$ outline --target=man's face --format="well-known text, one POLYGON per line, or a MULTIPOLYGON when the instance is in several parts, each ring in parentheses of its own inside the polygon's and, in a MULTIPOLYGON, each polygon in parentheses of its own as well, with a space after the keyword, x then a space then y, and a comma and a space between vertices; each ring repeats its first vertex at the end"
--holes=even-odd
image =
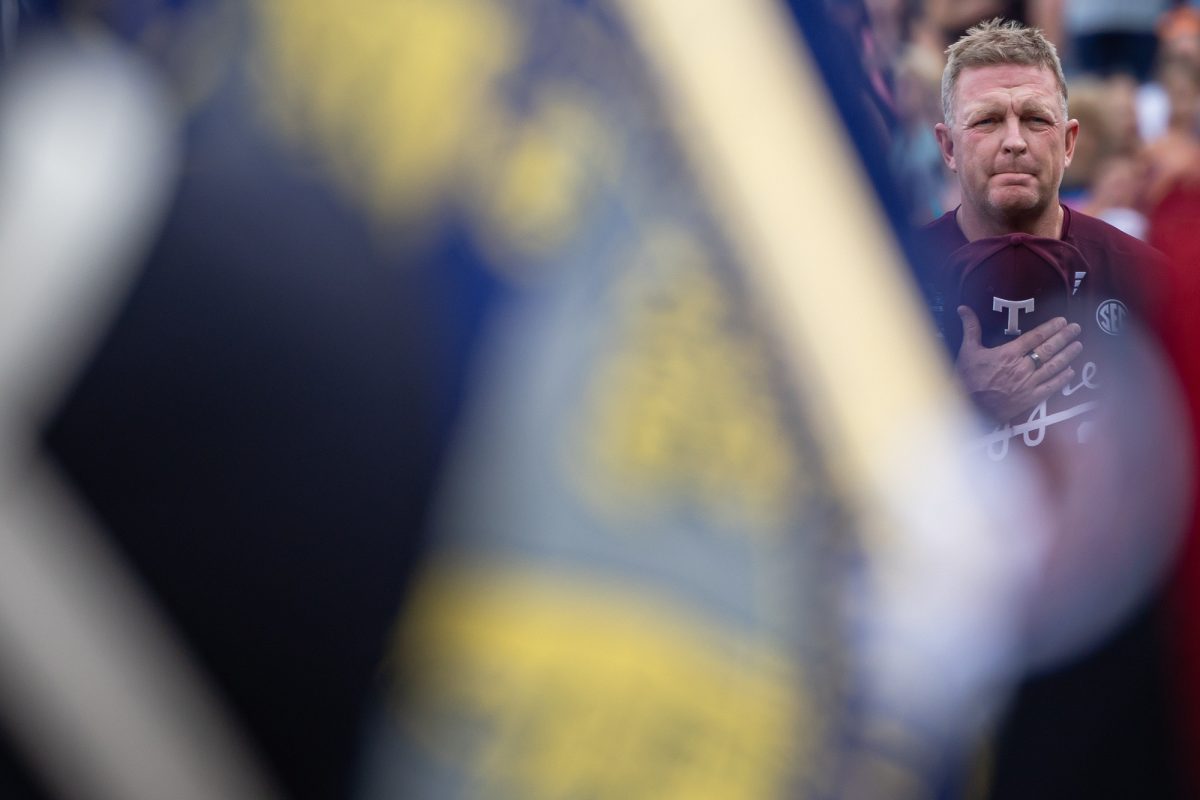
POLYGON ((951 125, 939 124, 934 127, 945 163, 959 176, 964 203, 980 218, 1002 228, 1037 217, 1053 208, 1057 215, 1058 190, 1065 169, 1071 160, 1078 131, 1078 121, 1064 119, 1057 82, 1049 68, 1021 65, 995 65, 963 69, 958 78, 951 125))

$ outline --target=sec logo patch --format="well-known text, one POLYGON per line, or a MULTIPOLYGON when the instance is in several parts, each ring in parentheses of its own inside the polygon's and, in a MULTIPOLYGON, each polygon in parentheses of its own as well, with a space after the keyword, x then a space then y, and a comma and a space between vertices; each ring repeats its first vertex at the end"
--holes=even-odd
POLYGON ((1096 320, 1098 325, 1103 332, 1110 335, 1117 335, 1121 332, 1129 312, 1127 307, 1121 300, 1109 299, 1102 302, 1098 307, 1096 313, 1096 320))

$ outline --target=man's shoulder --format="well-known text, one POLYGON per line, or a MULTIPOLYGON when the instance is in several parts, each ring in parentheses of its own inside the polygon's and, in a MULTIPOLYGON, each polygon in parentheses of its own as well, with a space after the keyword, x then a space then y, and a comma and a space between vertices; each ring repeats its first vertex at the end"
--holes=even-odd
POLYGON ((913 234, 913 245, 918 258, 925 260, 932 258, 939 259, 947 255, 965 244, 966 240, 957 224, 954 211, 950 211, 938 218, 916 229, 913 234))
POLYGON ((951 239, 962 236, 955 219, 956 212, 952 210, 945 213, 932 221, 925 224, 916 229, 915 234, 918 241, 931 241, 941 239, 951 239))
POLYGON ((1162 254, 1141 240, 1122 231, 1109 223, 1072 209, 1068 235, 1063 238, 1079 249, 1089 261, 1129 263, 1131 259, 1136 263, 1157 263, 1163 260, 1162 254))
POLYGON ((1103 287, 1128 301, 1144 319, 1152 323, 1160 317, 1169 300, 1170 271, 1166 257, 1151 246, 1104 221, 1073 210, 1068 235, 1063 238, 1079 249, 1095 274, 1092 279, 1094 288, 1103 287))

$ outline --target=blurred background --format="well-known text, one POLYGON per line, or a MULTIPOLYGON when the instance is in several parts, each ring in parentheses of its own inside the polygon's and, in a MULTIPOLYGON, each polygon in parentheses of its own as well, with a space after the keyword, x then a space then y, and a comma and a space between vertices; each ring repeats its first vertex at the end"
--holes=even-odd
POLYGON ((1188 454, 1195 452, 1200 288, 1200 4, 1066 0, 768 0, 735 4, 600 0, 0 0, 0 797, 24 800, 183 798, 1053 798, 1200 797, 1200 565, 1188 454), (1045 585, 1052 514, 1030 464, 975 464, 965 444, 982 430, 958 392, 915 281, 909 233, 959 204, 934 140, 945 48, 976 22, 999 16, 1041 27, 1060 50, 1081 135, 1063 201, 1159 248, 1172 262, 1162 319, 1146 321, 1169 376, 1159 389, 1179 414, 1146 421, 1136 408, 1117 411, 1152 452, 1120 466, 1126 490, 1094 498, 1098 516, 1168 498, 1126 529, 1082 541, 1061 596, 1107 599, 1065 616, 1051 610, 1045 585))

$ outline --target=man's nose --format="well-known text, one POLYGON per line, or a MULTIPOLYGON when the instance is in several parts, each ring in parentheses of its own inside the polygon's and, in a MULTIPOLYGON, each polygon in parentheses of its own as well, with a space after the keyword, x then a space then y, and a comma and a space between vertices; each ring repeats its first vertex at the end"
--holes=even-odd
POLYGON ((1027 149, 1027 145, 1023 137, 1019 119, 1015 117, 1010 117, 1005 120, 1003 148, 1006 153, 1018 154, 1022 153, 1027 149))

